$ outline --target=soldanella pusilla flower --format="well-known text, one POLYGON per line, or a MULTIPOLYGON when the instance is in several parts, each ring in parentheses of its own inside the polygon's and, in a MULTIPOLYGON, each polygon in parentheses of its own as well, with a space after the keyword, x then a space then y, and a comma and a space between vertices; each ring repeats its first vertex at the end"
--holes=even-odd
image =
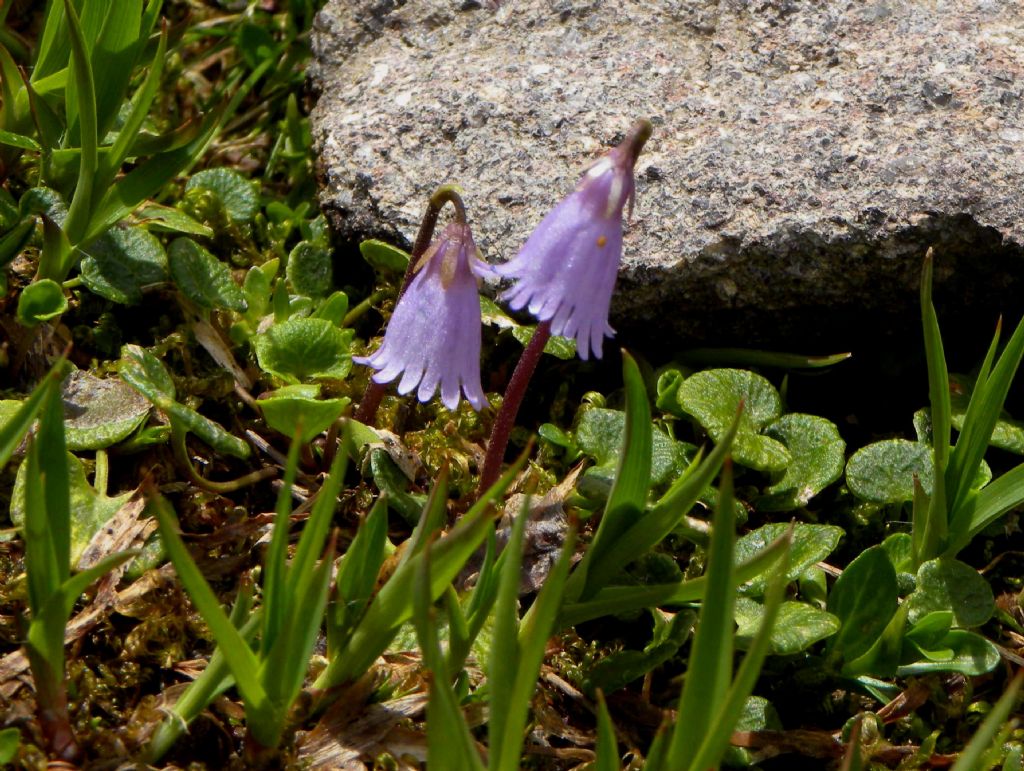
POLYGON ((449 224, 416 262, 413 275, 397 304, 379 349, 369 357, 353 357, 354 361, 377 370, 373 376, 375 383, 388 383, 399 377, 398 392, 406 395, 415 389, 418 400, 425 403, 440 389, 442 402, 451 410, 457 407, 461 393, 477 411, 487 404, 480 377, 481 315, 477 280, 491 273, 491 268, 482 261, 468 225, 458 219, 449 224))
POLYGON ((579 355, 585 361, 591 353, 601 358, 603 338, 615 334, 608 322, 609 307, 622 252, 623 226, 622 219, 624 207, 628 204, 631 215, 635 194, 634 165, 653 128, 648 120, 640 120, 633 126, 623 142, 589 168, 574 191, 543 219, 514 258, 496 269, 499 275, 513 280, 513 285, 501 296, 514 311, 524 307, 541 322, 549 321, 552 334, 575 338, 579 355))

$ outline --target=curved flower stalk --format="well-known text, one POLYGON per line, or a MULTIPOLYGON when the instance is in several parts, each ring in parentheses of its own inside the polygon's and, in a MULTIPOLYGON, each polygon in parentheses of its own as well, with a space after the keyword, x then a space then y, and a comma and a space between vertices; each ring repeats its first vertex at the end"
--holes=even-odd
POLYGON ((541 322, 549 321, 552 334, 575 338, 579 355, 585 361, 592 352, 596 358, 601 358, 603 338, 615 334, 608 322, 609 306, 621 257, 623 232, 622 215, 627 203, 631 214, 635 196, 634 165, 653 128, 650 121, 640 120, 634 124, 624 141, 596 163, 586 172, 575 190, 549 213, 536 228, 515 258, 495 269, 499 275, 513 279, 514 284, 501 296, 514 311, 525 307, 541 322))
POLYGON ((400 298, 386 330, 383 343, 375 353, 367 357, 354 357, 354 361, 377 370, 372 379, 379 384, 388 383, 400 377, 398 392, 403 395, 414 391, 421 402, 429 401, 439 389, 443 403, 451 410, 457 407, 461 393, 477 411, 487 404, 480 377, 481 321, 478 280, 494 270, 481 260, 469 227, 464 221, 462 207, 457 205, 458 219, 448 225, 412 267, 412 277, 400 298))

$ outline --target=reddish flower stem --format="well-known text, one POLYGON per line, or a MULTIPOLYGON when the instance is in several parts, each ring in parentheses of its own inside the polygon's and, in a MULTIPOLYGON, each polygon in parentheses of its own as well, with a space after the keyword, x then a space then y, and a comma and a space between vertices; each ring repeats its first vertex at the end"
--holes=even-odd
MULTIPOLYGON (((416 272, 417 264, 430 245, 441 209, 447 203, 452 203, 456 211, 455 220, 462 223, 466 222, 464 205, 456 187, 452 185, 441 185, 431 196, 417 235, 396 301, 401 299, 416 272)), ((355 420, 368 425, 373 425, 380 404, 388 384, 381 384, 371 379, 354 415, 355 420)))
POLYGON ((545 346, 550 336, 550 320, 539 323, 521 356, 506 389, 501 407, 496 417, 488 444, 478 489, 478 498, 498 479, 511 431, 513 427, 528 385, 534 373, 545 346))

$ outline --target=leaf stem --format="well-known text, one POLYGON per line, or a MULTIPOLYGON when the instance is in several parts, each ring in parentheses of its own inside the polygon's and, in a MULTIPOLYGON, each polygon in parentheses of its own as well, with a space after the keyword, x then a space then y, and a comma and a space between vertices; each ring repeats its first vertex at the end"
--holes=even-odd
POLYGON ((259 482, 277 476, 278 471, 274 466, 268 466, 235 479, 221 482, 210 480, 203 477, 197 472, 189 457, 185 441, 186 432, 172 427, 172 445, 174 456, 180 466, 192 482, 203 489, 220 494, 230 493, 259 482))

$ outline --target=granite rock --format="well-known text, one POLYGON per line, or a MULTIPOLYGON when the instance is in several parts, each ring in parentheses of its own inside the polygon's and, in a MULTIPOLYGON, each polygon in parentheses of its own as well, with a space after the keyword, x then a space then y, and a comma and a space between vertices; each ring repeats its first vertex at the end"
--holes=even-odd
POLYGON ((502 0, 330 0, 315 22, 313 81, 318 100, 312 120, 320 167, 322 204, 343 240, 374 236, 409 245, 430 191, 443 181, 462 184, 477 240, 490 261, 510 259, 547 210, 571 190, 585 166, 618 141, 635 117, 650 117, 656 129, 637 167, 637 207, 628 229, 612 320, 624 342, 643 345, 652 335, 685 343, 777 345, 818 342, 871 316, 893 324, 893 309, 913 309, 921 258, 929 244, 937 247, 939 294, 974 308, 1020 307, 1024 278, 1024 8, 1018 0, 834 0, 502 0))

